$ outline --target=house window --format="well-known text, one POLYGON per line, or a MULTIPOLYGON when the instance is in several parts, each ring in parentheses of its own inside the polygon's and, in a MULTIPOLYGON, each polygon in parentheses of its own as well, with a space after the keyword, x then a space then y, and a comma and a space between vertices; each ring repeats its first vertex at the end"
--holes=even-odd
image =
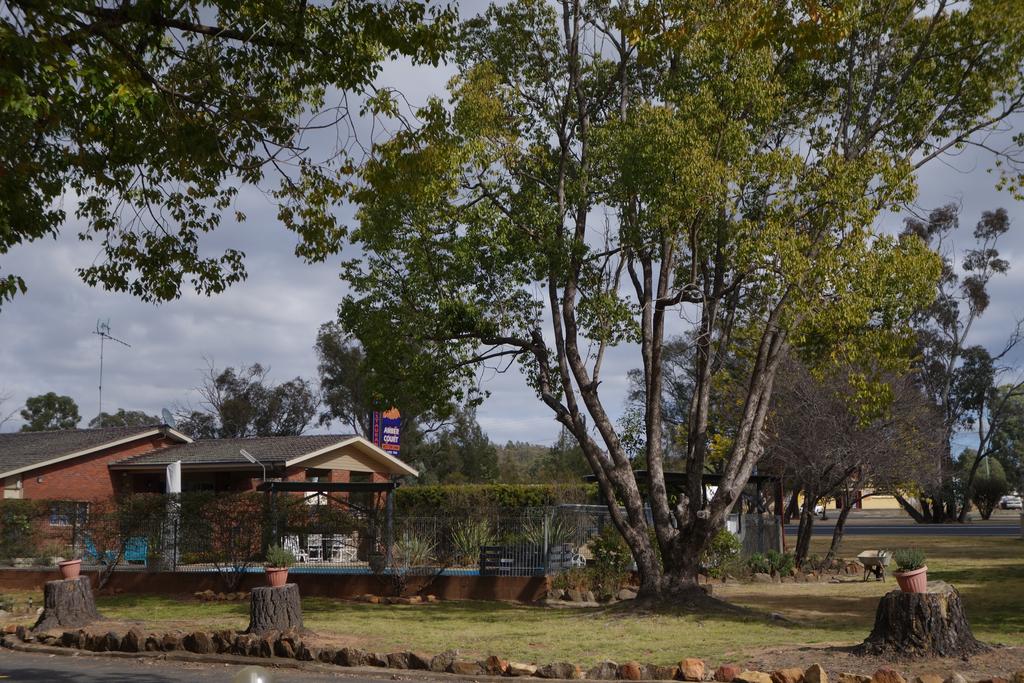
MULTIPOLYGON (((326 483, 330 482, 330 469, 325 469, 307 468, 305 471, 305 481, 311 483, 326 483)), ((321 493, 311 494, 307 497, 307 503, 311 505, 326 505, 328 500, 327 496, 321 493)))
POLYGON ((50 505, 50 525, 62 527, 73 526, 79 526, 87 522, 89 505, 87 502, 61 502, 50 505))

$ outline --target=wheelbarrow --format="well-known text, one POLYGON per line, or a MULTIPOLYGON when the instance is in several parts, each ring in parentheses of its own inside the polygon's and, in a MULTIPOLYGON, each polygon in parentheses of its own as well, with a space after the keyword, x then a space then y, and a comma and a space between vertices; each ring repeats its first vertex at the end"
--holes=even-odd
POLYGON ((869 550, 860 553, 857 558, 864 568, 864 581, 868 580, 869 575, 874 575, 877 581, 885 581, 885 569, 891 558, 891 552, 882 550, 869 550))

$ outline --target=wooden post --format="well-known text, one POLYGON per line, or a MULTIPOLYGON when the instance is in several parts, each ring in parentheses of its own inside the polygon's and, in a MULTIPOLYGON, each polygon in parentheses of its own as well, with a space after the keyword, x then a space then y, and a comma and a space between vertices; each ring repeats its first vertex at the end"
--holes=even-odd
POLYGON ((33 628, 34 631, 43 631, 58 628, 79 628, 101 618, 97 610, 89 577, 81 576, 74 579, 48 581, 44 588, 44 609, 33 628))
POLYGON ((263 634, 276 631, 281 632, 292 630, 300 631, 304 629, 302 615, 300 593, 297 585, 292 582, 280 587, 258 587, 251 590, 250 623, 246 633, 263 634))
POLYGON ((953 586, 940 582, 932 582, 927 593, 907 593, 897 590, 883 595, 877 609, 874 627, 868 638, 854 650, 856 654, 886 657, 929 657, 964 658, 989 650, 988 646, 974 638, 959 593, 953 586))

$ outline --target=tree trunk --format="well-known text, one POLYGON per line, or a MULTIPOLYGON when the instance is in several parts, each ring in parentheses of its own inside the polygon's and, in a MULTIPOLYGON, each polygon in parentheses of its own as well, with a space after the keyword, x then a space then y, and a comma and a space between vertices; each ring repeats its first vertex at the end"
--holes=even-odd
POLYGON ((794 488, 790 500, 785 509, 784 518, 784 523, 788 524, 792 518, 798 516, 800 508, 799 503, 800 488, 794 488))
POLYGON ((936 582, 929 586, 929 592, 920 594, 891 591, 882 597, 877 609, 874 627, 868 638, 854 650, 856 654, 892 658, 919 658, 930 657, 963 658, 989 650, 988 646, 975 639, 967 619, 958 590, 942 582, 936 582))
POLYGON ((97 610, 89 577, 81 576, 75 579, 48 581, 44 588, 44 609, 32 630, 43 631, 59 628, 79 628, 101 618, 97 610))
POLYGON ((797 541, 794 551, 794 560, 797 567, 801 567, 808 556, 814 521, 814 507, 817 503, 817 500, 813 500, 805 491, 805 496, 798 529, 797 541))
POLYGON ((845 503, 838 517, 836 522, 830 547, 824 561, 826 566, 830 566, 837 555, 843 536, 847 519, 854 506, 850 496, 846 496, 844 502, 845 503))
POLYGON ((263 634, 276 631, 304 630, 300 596, 298 586, 292 582, 280 587, 262 587, 254 588, 251 593, 250 622, 247 633, 263 634))

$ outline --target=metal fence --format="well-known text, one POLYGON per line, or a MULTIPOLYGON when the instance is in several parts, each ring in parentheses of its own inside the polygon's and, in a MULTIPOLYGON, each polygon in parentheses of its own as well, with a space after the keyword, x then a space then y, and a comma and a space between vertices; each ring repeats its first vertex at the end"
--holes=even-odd
MULTIPOLYGON (((388 516, 385 509, 349 509, 319 498, 267 505, 265 496, 207 497, 202 499, 150 497, 138 505, 86 506, 79 503, 49 503, 45 505, 0 506, 0 563, 28 566, 52 564, 57 558, 82 557, 84 565, 115 571, 146 571, 211 572, 234 576, 261 571, 269 546, 279 545, 294 554, 293 573, 413 575, 438 574, 508 576, 540 576, 583 566, 591 558, 589 544, 611 521, 606 507, 589 505, 564 505, 555 507, 485 511, 462 517, 388 516)), ((746 554, 778 545, 778 534, 772 517, 744 515, 741 537, 746 554)))

